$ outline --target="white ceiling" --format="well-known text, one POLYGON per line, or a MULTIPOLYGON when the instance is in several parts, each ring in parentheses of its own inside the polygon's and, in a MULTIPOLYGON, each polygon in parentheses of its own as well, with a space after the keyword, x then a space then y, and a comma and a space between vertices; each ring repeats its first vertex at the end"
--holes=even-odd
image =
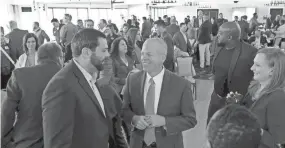
MULTIPOLYGON (((35 2, 46 3, 90 3, 109 4, 111 3, 111 0, 35 0, 35 1, 35 2)), ((210 4, 231 4, 235 5, 234 0, 193 0, 192 1, 203 2, 210 4)), ((238 4, 262 4, 268 3, 272 0, 238 0, 239 1, 238 4), (250 1, 250 3, 248 2, 250 1)), ((146 4, 151 2, 151 0, 114 0, 117 1, 124 1, 125 6, 126 5, 141 4, 146 4)), ((11 4, 21 5, 22 4, 33 4, 33 2, 34 0, 1 0, 2 1, 6 1, 11 4)), ((178 5, 179 4, 182 4, 188 1, 191 1, 191 0, 177 0, 178 5)))

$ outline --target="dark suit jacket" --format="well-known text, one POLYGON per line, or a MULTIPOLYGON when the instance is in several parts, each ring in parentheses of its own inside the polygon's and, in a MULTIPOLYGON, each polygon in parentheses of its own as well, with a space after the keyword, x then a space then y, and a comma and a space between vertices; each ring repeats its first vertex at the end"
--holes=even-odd
POLYGON ((176 33, 173 38, 174 45, 176 46, 184 52, 186 52, 190 54, 191 52, 191 46, 188 38, 186 34, 187 40, 187 42, 186 42, 184 37, 182 33, 180 32, 182 31, 180 31, 176 33))
POLYGON ((43 148, 43 137, 41 100, 42 94, 46 86, 50 80, 60 69, 58 65, 52 62, 47 62, 42 64, 32 67, 19 68, 13 71, 12 75, 7 86, 7 98, 3 98, 2 111, 1 117, 2 121, 1 132, 2 137, 2 148, 4 144, 3 141, 9 141, 13 139, 13 144, 15 148, 43 148), (17 113, 17 119, 15 119, 15 113, 17 113))
POLYGON ((172 38, 170 34, 166 32, 163 32, 161 36, 161 37, 165 42, 167 45, 167 55, 166 59, 164 63, 165 68, 171 71, 175 70, 174 69, 174 47, 172 38))
POLYGON ((115 135, 114 137, 115 129, 121 129, 117 127, 114 128, 115 121, 120 121, 115 105, 114 101, 117 97, 117 93, 112 93, 111 87, 97 87, 103 100, 106 116, 105 117, 97 99, 83 74, 72 60, 71 62, 55 75, 48 84, 43 94, 42 101, 42 106, 43 110, 42 114, 43 118, 44 146, 46 148, 77 148, 94 147, 107 148, 109 143, 119 146, 115 135))
POLYGON ((249 23, 246 21, 239 21, 238 24, 240 25, 241 31, 241 39, 246 40, 248 40, 249 27, 249 23))
POLYGON ((28 31, 26 30, 22 30, 17 28, 17 29, 12 30, 9 34, 6 35, 7 38, 9 38, 9 46, 10 46, 12 51, 12 55, 11 57, 14 61, 18 60, 19 56, 23 54, 24 52, 22 44, 23 44, 23 39, 24 35, 28 33, 28 31))
POLYGON ((142 23, 142 27, 141 34, 144 39, 147 38, 149 38, 151 34, 152 25, 151 24, 149 21, 144 22, 142 23))
MULTIPOLYGON (((245 95, 247 91, 247 89, 253 77, 253 73, 250 69, 253 64, 253 60, 257 52, 257 49, 250 45, 242 41, 238 43, 238 44, 234 50, 235 50, 232 56, 232 58, 228 74, 228 86, 230 91, 237 92, 243 95, 245 95)), ((217 47, 214 57, 213 61, 214 63, 216 59, 219 53, 220 53, 221 47, 217 47)), ((213 69, 213 73, 215 74, 215 69, 213 69)))
MULTIPOLYGON (((194 20, 194 28, 200 28, 199 23, 199 19, 197 18, 195 19, 194 20)), ((202 22, 205 22, 203 20, 202 18, 202 22)))
POLYGON ((129 73, 133 68, 134 66, 134 62, 130 57, 126 56, 128 62, 128 66, 122 61, 120 57, 116 56, 118 57, 111 58, 113 59, 113 68, 114 76, 114 80, 116 84, 116 89, 118 93, 120 93, 124 85, 125 85, 126 79, 129 73))
POLYGON ((245 95, 244 100, 243 99, 242 104, 248 107, 257 117, 261 126, 264 131, 263 135, 262 136, 261 144, 258 148, 276 148, 276 144, 284 144, 285 142, 285 113, 284 115, 285 110, 284 108, 285 100, 284 98, 285 94, 284 90, 278 90, 266 95, 265 95, 254 102, 252 101, 252 97, 249 95, 245 95))
POLYGON ((212 26, 212 25, 209 20, 205 21, 204 21, 202 25, 201 25, 199 29, 199 33, 198 38, 199 44, 206 44, 211 42, 212 26))
MULTIPOLYGON (((157 148, 183 148, 183 144, 182 131, 184 131, 194 127, 197 123, 195 109, 193 104, 193 100, 191 92, 190 83, 186 80, 178 76, 167 70, 165 70, 162 85, 159 102, 157 110, 157 114, 165 117, 166 123, 166 128, 160 127, 155 128, 155 134, 156 138, 157 148)), ((131 124, 134 115, 145 115, 144 102, 144 87, 146 76, 146 72, 141 71, 136 73, 130 74, 127 80, 126 88, 124 92, 124 96, 122 117, 126 123, 131 124)), ((131 134, 130 147, 135 148, 141 148, 144 137, 144 130, 139 130, 134 128, 131 134)))
POLYGON ((180 31, 180 27, 178 25, 174 24, 170 24, 170 25, 166 27, 166 32, 167 32, 171 35, 171 39, 174 35, 174 34, 180 31))

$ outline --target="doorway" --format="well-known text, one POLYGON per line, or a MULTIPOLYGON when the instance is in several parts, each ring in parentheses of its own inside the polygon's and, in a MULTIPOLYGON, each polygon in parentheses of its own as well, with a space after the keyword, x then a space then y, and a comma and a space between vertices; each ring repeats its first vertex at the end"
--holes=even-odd
POLYGON ((278 15, 281 15, 282 17, 283 13, 283 8, 272 8, 270 9, 271 19, 272 21, 276 19, 274 18, 278 15))
POLYGON ((209 17, 210 18, 215 17, 217 20, 218 17, 219 9, 201 9, 197 9, 197 14, 198 16, 198 11, 202 10, 200 11, 204 12, 202 13, 208 15, 209 17))

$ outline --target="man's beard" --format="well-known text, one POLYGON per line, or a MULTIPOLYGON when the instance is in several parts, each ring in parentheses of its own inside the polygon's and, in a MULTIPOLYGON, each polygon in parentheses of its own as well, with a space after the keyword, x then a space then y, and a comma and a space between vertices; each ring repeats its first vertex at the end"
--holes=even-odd
POLYGON ((97 67, 95 68, 99 71, 102 71, 104 69, 103 62, 99 60, 99 58, 98 57, 94 55, 94 57, 92 54, 91 60, 90 58, 91 64, 95 67, 97 67))

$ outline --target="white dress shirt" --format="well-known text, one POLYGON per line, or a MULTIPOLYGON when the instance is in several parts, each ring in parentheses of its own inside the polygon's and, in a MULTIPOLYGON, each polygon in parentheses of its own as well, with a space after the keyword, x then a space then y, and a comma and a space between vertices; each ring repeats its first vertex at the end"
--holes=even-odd
MULTIPOLYGON (((154 107, 155 115, 157 112, 157 110, 160 96, 162 85, 165 69, 163 68, 160 73, 153 77, 153 78, 155 85, 155 100, 154 105, 155 103, 154 107)), ((150 84, 150 82, 149 82, 152 77, 147 73, 146 80, 145 78, 144 97, 144 106, 146 102, 146 98, 147 94, 150 84)))
POLYGON ((95 84, 96 80, 95 78, 94 80, 90 73, 88 73, 74 58, 73 60, 86 79, 94 93, 98 101, 103 112, 106 118, 106 116, 104 108, 104 104, 102 98, 98 89, 95 84))

